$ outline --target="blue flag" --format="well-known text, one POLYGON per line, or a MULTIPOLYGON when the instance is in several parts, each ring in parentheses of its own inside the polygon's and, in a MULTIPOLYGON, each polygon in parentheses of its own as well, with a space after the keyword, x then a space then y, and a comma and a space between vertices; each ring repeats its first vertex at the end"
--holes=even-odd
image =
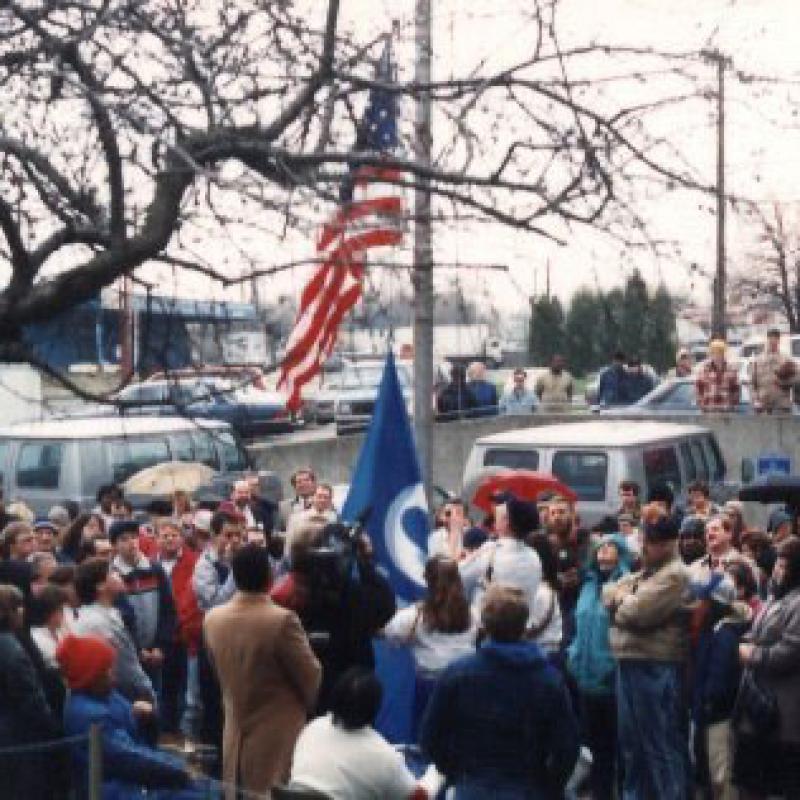
MULTIPOLYGON (((423 574, 429 529, 425 494, 411 428, 392 353, 387 358, 372 420, 355 468, 349 493, 342 512, 343 519, 352 521, 368 511, 366 526, 379 564, 386 570, 392 587, 402 605, 419 600, 424 590, 423 574)), ((409 648, 391 648, 381 638, 374 641, 376 672, 383 686, 383 703, 374 727, 393 744, 414 742, 413 713, 415 690, 415 667, 409 648)))
POLYGON ((390 352, 387 358, 372 419, 354 471, 349 492, 342 511, 342 518, 351 522, 367 512, 366 529, 370 536, 378 563, 385 569, 397 597, 405 603, 417 601, 424 591, 424 569, 429 531, 426 498, 411 427, 393 356, 390 352))

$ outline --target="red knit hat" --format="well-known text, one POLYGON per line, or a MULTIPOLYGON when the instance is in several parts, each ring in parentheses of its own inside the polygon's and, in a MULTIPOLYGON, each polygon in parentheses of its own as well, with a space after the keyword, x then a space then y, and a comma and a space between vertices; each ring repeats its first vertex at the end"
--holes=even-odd
POLYGON ((70 689, 79 690, 92 686, 96 679, 111 668, 116 658, 116 652, 114 648, 101 638, 91 636, 81 637, 69 635, 59 643, 55 656, 70 689))

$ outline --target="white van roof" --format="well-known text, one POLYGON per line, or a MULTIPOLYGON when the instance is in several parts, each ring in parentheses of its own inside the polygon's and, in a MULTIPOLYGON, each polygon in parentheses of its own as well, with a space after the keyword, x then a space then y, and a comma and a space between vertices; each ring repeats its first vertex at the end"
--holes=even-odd
POLYGON ((178 416, 147 416, 125 417, 108 415, 103 416, 80 417, 20 423, 13 425, 0 427, 0 439, 8 438, 15 439, 25 438, 36 439, 98 439, 173 432, 202 428, 229 429, 229 425, 222 421, 203 419, 190 419, 178 416))
POLYGON ((633 446, 671 438, 677 438, 691 435, 708 434, 709 430, 700 426, 661 422, 621 420, 566 423, 519 429, 480 438, 474 443, 478 445, 557 446, 593 447, 608 446, 633 446))

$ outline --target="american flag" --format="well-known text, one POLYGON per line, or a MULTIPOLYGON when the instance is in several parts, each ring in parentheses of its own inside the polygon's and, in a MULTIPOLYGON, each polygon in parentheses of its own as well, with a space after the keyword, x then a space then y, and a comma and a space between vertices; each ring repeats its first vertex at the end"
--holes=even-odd
MULTIPOLYGON (((295 412, 302 406, 301 389, 317 375, 336 344, 339 327, 344 317, 360 298, 367 252, 373 248, 398 245, 402 242, 403 199, 398 187, 391 182, 400 180, 400 171, 389 167, 361 166, 350 169, 343 181, 340 190, 340 205, 330 221, 324 225, 316 247, 321 262, 302 293, 298 315, 288 341, 277 388, 288 392, 287 408, 295 412)), ((365 114, 359 126, 355 148, 356 152, 386 153, 397 147, 396 93, 376 85, 371 89, 365 114)), ((387 85, 394 81, 390 41, 388 37, 375 71, 375 83, 387 85)))

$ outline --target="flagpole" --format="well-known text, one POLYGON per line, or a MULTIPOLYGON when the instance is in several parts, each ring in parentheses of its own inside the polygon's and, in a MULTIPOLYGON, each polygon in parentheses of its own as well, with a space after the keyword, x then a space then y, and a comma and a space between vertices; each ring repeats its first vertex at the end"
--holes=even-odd
MULTIPOLYGON (((431 216, 431 197, 428 178, 416 177, 413 266, 414 314, 414 418, 416 441, 426 494, 430 502, 432 484, 434 423, 432 402, 433 394, 433 324, 434 320, 433 263, 431 216)), ((418 85, 429 85, 431 81, 432 44, 431 27, 431 0, 416 0, 415 19, 416 62, 415 81, 418 85)), ((429 92, 422 91, 417 94, 415 122, 415 161, 422 167, 430 165, 432 148, 431 117, 431 98, 429 92)))

